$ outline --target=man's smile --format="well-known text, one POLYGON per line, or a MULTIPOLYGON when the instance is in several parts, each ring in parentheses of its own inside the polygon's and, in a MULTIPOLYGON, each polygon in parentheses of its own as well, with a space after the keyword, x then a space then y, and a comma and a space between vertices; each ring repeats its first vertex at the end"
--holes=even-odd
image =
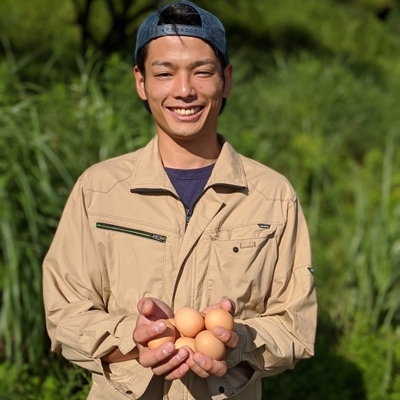
POLYGON ((186 116, 193 115, 199 112, 202 108, 200 107, 193 107, 191 108, 169 108, 171 111, 180 116, 186 116))

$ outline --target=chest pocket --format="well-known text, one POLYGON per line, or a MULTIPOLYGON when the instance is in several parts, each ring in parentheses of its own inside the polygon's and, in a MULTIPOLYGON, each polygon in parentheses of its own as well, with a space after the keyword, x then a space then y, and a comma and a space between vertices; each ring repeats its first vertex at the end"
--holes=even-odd
POLYGON ((137 311, 137 302, 141 297, 150 296, 160 298, 163 294, 165 274, 165 265, 167 236, 155 232, 149 228, 142 229, 124 224, 117 224, 101 222, 96 222, 95 226, 98 231, 98 236, 105 249, 107 267, 109 274, 111 294, 118 308, 134 313, 137 311))
POLYGON ((207 282, 207 294, 211 303, 219 302, 221 298, 228 297, 236 302, 237 312, 243 316, 251 317, 264 311, 264 303, 270 287, 277 258, 277 226, 269 224, 254 224, 246 228, 240 227, 217 232, 211 235, 207 282))

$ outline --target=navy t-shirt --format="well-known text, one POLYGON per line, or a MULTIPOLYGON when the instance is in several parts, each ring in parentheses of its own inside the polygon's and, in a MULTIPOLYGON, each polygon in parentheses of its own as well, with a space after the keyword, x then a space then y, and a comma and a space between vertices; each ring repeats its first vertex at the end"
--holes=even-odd
POLYGON ((214 164, 205 167, 193 169, 177 169, 165 167, 165 170, 170 180, 182 201, 188 209, 192 209, 197 200, 201 194, 210 176, 214 166, 214 164))

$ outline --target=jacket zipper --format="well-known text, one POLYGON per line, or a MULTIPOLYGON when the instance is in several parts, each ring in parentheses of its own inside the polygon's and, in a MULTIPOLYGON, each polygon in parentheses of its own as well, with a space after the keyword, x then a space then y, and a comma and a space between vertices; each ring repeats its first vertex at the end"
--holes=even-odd
POLYGON ((154 240, 164 243, 167 241, 167 236, 152 233, 144 231, 120 226, 106 223, 96 222, 96 225, 95 223, 96 228, 114 231, 117 232, 126 233, 154 240))
MULTIPOLYGON (((138 189, 130 189, 131 194, 132 193, 142 193, 151 194, 161 192, 165 192, 169 193, 175 197, 180 200, 184 207, 185 213, 185 229, 186 229, 191 218, 193 214, 193 209, 189 209, 180 198, 170 191, 165 189, 154 189, 144 188, 140 188, 138 189)), ((200 196, 201 197, 202 193, 200 196)))
POLYGON ((189 222, 193 214, 193 208, 191 209, 187 208, 184 204, 185 208, 186 218, 185 224, 185 228, 187 228, 189 222))

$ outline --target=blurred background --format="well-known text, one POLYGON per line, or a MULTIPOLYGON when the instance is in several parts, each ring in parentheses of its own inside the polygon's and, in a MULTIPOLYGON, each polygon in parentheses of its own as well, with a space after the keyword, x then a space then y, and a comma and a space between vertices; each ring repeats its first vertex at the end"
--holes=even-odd
MULTIPOLYGON (((219 132, 225 135, 238 151, 272 167, 288 177, 299 195, 309 226, 313 249, 314 268, 319 300, 319 321, 315 358, 299 362, 295 369, 263 381, 264 398, 284 400, 400 400, 400 3, 395 0, 198 0, 197 4, 218 15, 227 29, 230 56, 234 69, 234 87, 220 121, 219 132)), ((0 399, 84 400, 88 391, 89 375, 50 352, 43 314, 41 287, 41 262, 48 248, 67 197, 77 177, 92 163, 142 147, 154 135, 153 122, 136 95, 132 77, 133 51, 137 27, 151 11, 168 2, 144 0, 0 0, 0 392, 0 399)))

